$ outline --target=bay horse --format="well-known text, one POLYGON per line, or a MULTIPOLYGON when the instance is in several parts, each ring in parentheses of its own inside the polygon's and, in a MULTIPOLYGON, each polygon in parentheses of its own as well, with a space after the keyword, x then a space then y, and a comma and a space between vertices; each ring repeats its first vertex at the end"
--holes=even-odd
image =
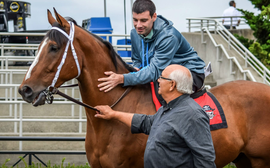
MULTIPOLYGON (((100 92, 97 86, 99 84, 98 79, 103 76, 105 71, 113 71, 117 73, 128 73, 134 70, 130 67, 117 55, 109 42, 103 40, 95 35, 90 33, 78 26, 73 22, 69 22, 55 11, 56 20, 48 9, 48 21, 52 26, 52 30, 48 31, 39 47, 37 56, 28 71, 19 88, 19 92, 27 103, 31 103, 35 106, 45 104, 44 91, 51 87, 59 87, 66 81, 77 78, 78 83, 83 102, 91 106, 102 105, 111 105, 119 99, 126 89, 122 86, 118 86, 108 93, 100 92)), ((219 101, 223 108, 227 120, 228 128, 211 131, 213 141, 216 154, 216 158, 215 162, 218 168, 221 168, 236 159, 236 166, 239 168, 263 168, 270 167, 270 114, 268 108, 270 104, 270 87, 264 84, 248 81, 235 81, 220 85, 209 90, 219 101)), ((94 118, 95 111, 87 108, 85 108, 87 120, 87 126, 85 146, 88 161, 93 168, 110 167, 129 168, 136 167, 143 167, 143 158, 147 137, 145 134, 131 134, 131 130, 122 123, 115 120, 110 121, 94 118)), ((146 84, 132 87, 131 91, 120 101, 112 108, 115 110, 123 111, 131 113, 155 114, 155 108, 152 101, 150 85, 146 84)))

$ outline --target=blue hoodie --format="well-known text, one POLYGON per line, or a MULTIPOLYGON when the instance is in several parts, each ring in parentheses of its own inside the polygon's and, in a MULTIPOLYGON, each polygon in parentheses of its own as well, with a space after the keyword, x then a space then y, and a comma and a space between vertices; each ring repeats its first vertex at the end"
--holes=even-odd
POLYGON ((174 28, 172 22, 159 15, 153 25, 153 35, 151 39, 143 38, 137 34, 136 30, 132 29, 131 33, 132 55, 133 66, 138 68, 142 68, 141 71, 124 74, 124 86, 143 84, 148 83, 152 81, 156 81, 166 67, 171 64, 178 64, 184 66, 193 72, 203 74, 205 65, 204 61, 198 56, 196 51, 190 45, 180 32, 174 28))

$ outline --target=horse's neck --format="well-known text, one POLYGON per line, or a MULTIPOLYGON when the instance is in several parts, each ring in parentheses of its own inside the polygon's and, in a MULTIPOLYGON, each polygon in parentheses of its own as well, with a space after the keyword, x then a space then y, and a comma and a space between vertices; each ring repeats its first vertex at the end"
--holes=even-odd
MULTIPOLYGON (((105 71, 112 71, 116 72, 116 69, 113 63, 107 47, 103 44, 97 40, 91 38, 92 41, 85 43, 85 41, 81 41, 80 48, 84 56, 83 60, 81 76, 79 78, 80 88, 83 101, 88 103, 94 106, 102 104, 110 105, 114 103, 121 95, 125 90, 125 88, 118 86, 111 91, 107 93, 101 92, 97 86, 101 82, 97 82, 99 78, 106 77, 104 74, 105 71)), ((117 73, 121 74, 129 72, 128 71, 120 60, 121 59, 117 58, 118 69, 117 73)))
MULTIPOLYGON (((108 48, 102 44, 98 41, 94 41, 85 43, 85 40, 80 46, 84 56, 81 75, 78 79, 82 98, 84 103, 88 104, 92 106, 101 105, 108 105, 110 106, 118 100, 125 91, 126 89, 119 85, 112 90, 106 93, 98 90, 100 89, 96 86, 101 83, 97 81, 99 78, 106 77, 104 74, 105 71, 113 71, 120 74, 128 73, 128 71, 117 56, 117 62, 118 68, 117 72, 115 67, 109 54, 108 48)), ((140 88, 136 87, 127 95, 116 105, 114 109, 129 112, 136 112, 136 109, 142 113, 147 113, 145 105, 146 103, 149 111, 155 111, 152 103, 151 96, 151 90, 149 86, 144 86, 140 88), (153 106, 153 110, 149 110, 149 105, 150 106, 153 106)), ((90 122, 98 128, 103 121, 98 121, 94 117, 94 110, 86 109, 88 120, 90 122)))

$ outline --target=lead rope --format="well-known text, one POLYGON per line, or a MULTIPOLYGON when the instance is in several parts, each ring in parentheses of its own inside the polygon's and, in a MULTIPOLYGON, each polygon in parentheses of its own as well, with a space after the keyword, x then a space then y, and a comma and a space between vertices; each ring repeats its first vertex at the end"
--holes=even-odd
MULTIPOLYGON (((58 90, 58 88, 53 88, 53 90, 52 91, 48 93, 48 92, 45 93, 47 102, 48 104, 52 104, 53 100, 53 98, 52 94, 57 94, 77 104, 81 105, 90 109, 95 110, 99 112, 100 112, 99 110, 89 105, 75 99, 65 94, 58 90)), ((113 103, 110 107, 112 108, 119 102, 129 93, 132 88, 133 87, 128 87, 125 91, 120 97, 120 98, 113 103)), ((65 87, 70 87, 71 86, 67 86, 65 87)), ((64 87, 66 86, 62 86, 64 87)))

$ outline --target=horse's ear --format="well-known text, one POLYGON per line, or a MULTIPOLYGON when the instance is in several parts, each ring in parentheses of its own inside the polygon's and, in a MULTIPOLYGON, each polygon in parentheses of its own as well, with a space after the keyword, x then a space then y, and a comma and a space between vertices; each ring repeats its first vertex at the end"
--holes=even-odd
POLYGON ((65 18, 64 18, 59 14, 57 12, 55 8, 53 8, 54 10, 55 15, 58 22, 62 27, 69 27, 69 23, 67 22, 65 18))
POLYGON ((57 22, 53 17, 49 9, 48 11, 47 9, 48 21, 51 25, 56 22, 57 22))

